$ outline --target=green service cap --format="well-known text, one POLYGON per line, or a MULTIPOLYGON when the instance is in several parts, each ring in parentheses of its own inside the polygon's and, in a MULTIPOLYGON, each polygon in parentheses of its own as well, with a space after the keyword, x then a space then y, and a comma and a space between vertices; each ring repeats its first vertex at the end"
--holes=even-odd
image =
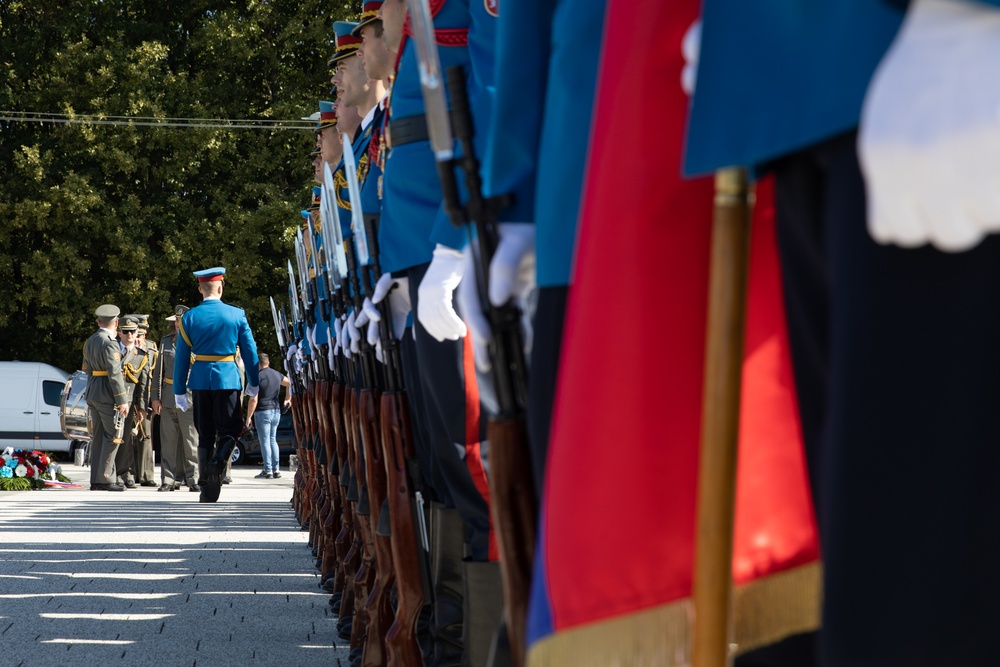
POLYGON ((120 331, 136 331, 138 328, 138 320, 131 316, 127 316, 122 323, 119 328, 120 331))
POLYGON ((174 314, 164 319, 167 321, 175 321, 191 308, 184 305, 177 305, 174 310, 174 314))
POLYGON ((118 317, 120 313, 120 309, 116 306, 111 304, 103 304, 96 309, 95 312, 96 317, 103 319, 108 319, 118 317))

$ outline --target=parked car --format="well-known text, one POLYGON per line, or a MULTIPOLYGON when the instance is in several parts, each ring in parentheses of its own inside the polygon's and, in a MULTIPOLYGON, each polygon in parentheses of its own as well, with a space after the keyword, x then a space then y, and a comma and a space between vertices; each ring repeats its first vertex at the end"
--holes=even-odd
MULTIPOLYGON (((262 455, 258 435, 255 427, 245 430, 238 442, 231 459, 233 464, 249 464, 251 460, 257 462, 262 461, 262 455)), ((291 411, 282 414, 279 423, 276 436, 280 460, 287 464, 289 455, 295 454, 296 448, 291 411)))
POLYGON ((0 363, 0 450, 9 447, 67 454, 71 448, 71 441, 65 438, 61 429, 59 412, 60 396, 69 375, 64 371, 50 365, 38 362, 6 361, 0 363))

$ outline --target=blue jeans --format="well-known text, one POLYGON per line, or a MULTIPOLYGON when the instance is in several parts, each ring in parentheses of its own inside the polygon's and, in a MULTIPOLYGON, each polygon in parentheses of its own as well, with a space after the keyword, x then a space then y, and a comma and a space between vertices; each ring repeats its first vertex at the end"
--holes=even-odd
POLYGON ((277 472, 279 468, 279 452, 276 440, 276 435, 280 417, 280 409, 255 410, 254 416, 263 460, 263 472, 277 472))

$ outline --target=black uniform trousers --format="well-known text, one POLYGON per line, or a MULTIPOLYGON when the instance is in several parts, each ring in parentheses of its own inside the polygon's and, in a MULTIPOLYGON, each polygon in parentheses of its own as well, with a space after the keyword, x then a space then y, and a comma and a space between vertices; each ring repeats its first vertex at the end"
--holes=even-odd
POLYGON ((539 287, 536 308, 532 319, 533 337, 530 359, 530 379, 528 383, 528 408, 526 417, 532 465, 537 498, 542 499, 545 468, 550 435, 552 414, 557 385, 566 307, 568 298, 568 287, 564 286, 539 287))
POLYGON ((194 423, 198 434, 198 448, 208 450, 210 457, 214 451, 217 440, 229 435, 238 440, 242 432, 244 424, 240 402, 240 389, 231 390, 193 390, 194 423))
POLYGON ((996 480, 1000 465, 1000 237, 992 235, 971 251, 951 255, 929 247, 910 249, 876 244, 867 233, 864 187, 856 155, 853 131, 774 162, 778 235, 794 367, 809 468, 817 501, 824 566, 823 626, 819 638, 821 666, 828 667, 984 665, 997 663, 993 632, 1000 624, 996 593, 1000 588, 1000 483, 996 480))
MULTIPOLYGON (((423 414, 415 418, 424 418, 434 469, 431 474, 438 497, 448 507, 455 506, 465 524, 469 560, 488 561, 491 555, 491 526, 484 452, 486 420, 479 400, 470 339, 437 342, 417 320, 413 327, 415 334, 414 358, 417 368, 416 382, 407 385, 407 389, 415 394, 414 406, 423 406, 423 414)), ((428 263, 407 269, 413 313, 417 312, 419 285, 426 272, 428 263)))

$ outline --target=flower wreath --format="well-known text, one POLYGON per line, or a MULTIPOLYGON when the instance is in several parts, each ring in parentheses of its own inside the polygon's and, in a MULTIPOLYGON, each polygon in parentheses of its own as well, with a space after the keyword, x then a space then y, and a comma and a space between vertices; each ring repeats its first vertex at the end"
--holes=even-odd
POLYGON ((61 474, 61 467, 46 453, 36 450, 31 451, 19 449, 7 448, 0 457, 0 490, 29 490, 45 488, 45 480, 65 482, 70 482, 69 478, 61 474))

